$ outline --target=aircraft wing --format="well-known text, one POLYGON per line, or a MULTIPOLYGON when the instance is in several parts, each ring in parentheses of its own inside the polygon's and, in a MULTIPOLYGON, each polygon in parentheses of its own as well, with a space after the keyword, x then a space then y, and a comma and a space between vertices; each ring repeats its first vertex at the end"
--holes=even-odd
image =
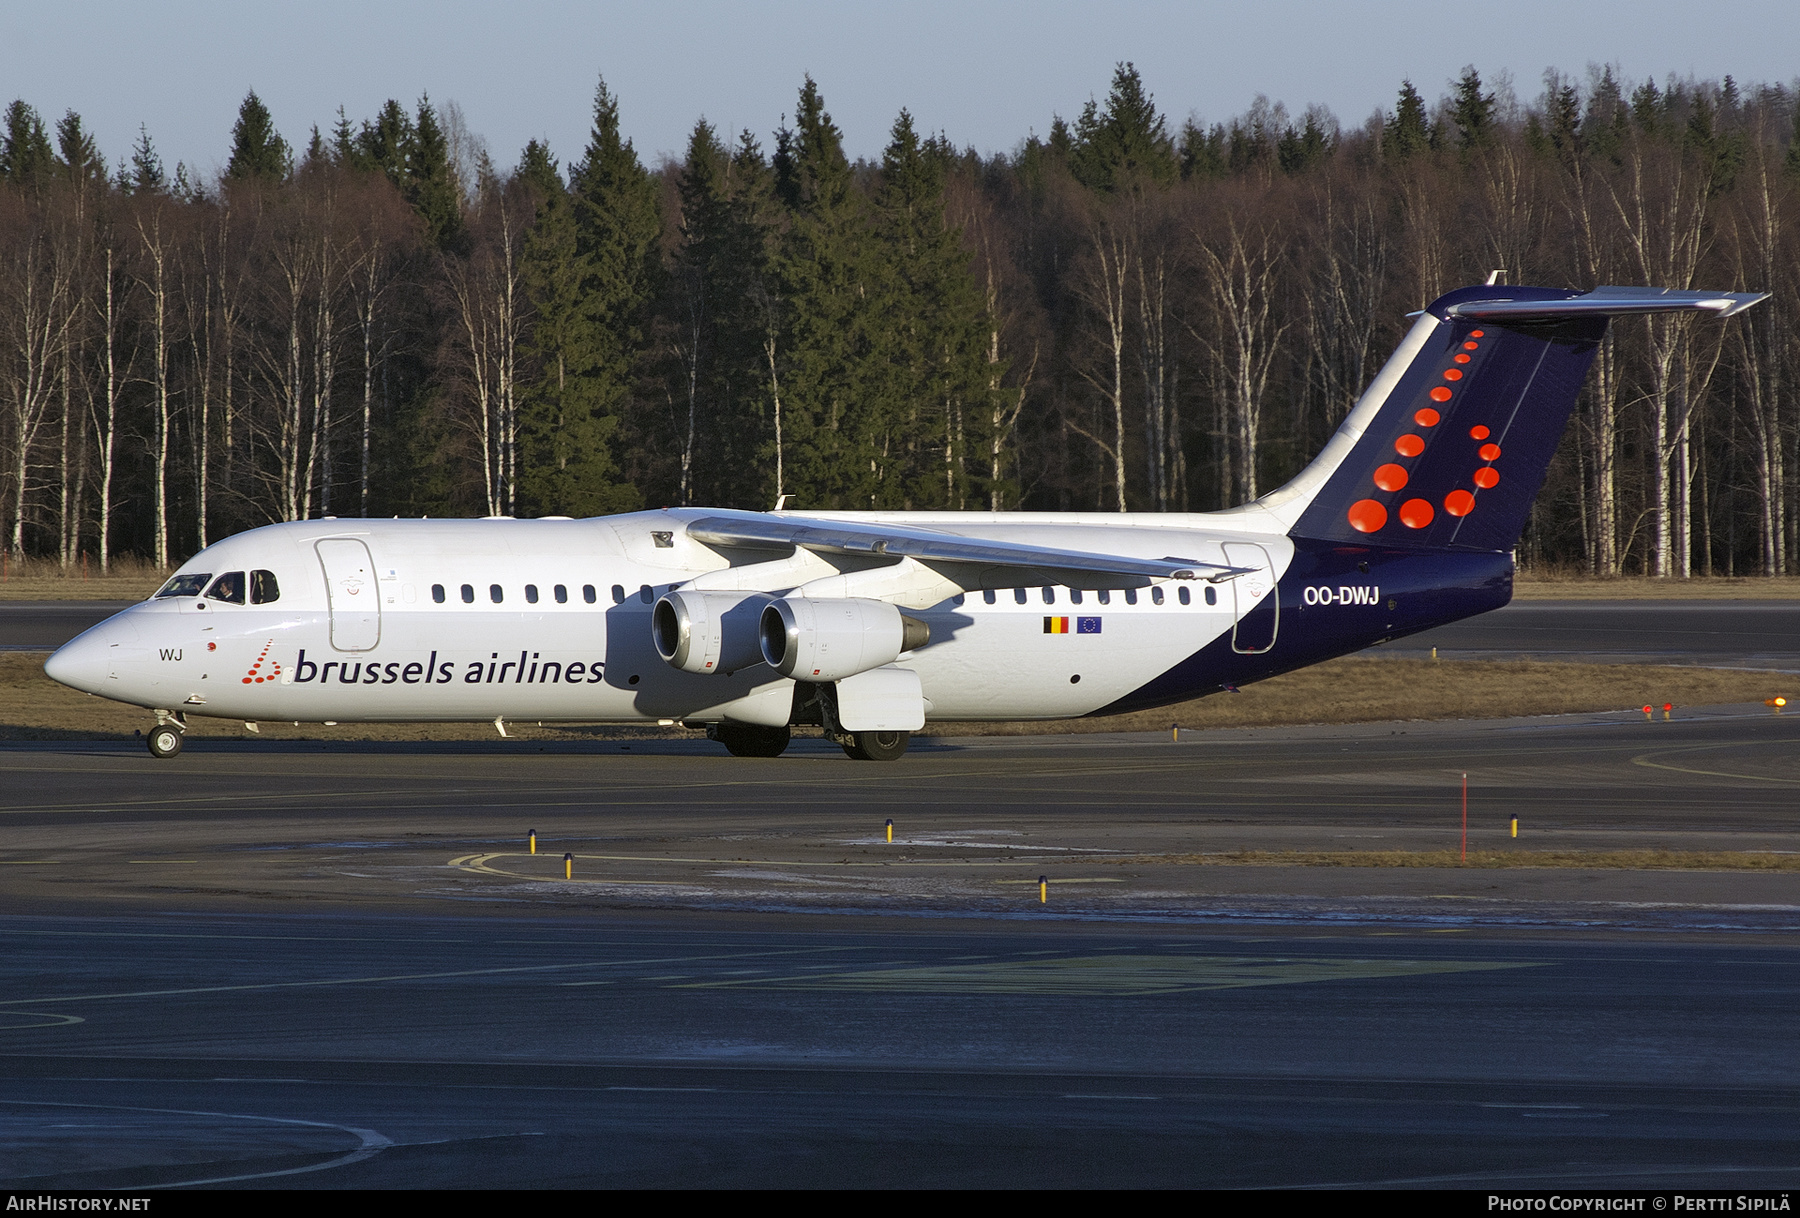
POLYGON ((756 547, 793 546, 820 553, 914 559, 923 562, 1014 568, 1042 573, 1046 582, 1066 582, 1057 573, 1218 582, 1250 573, 1249 569, 1173 557, 1151 560, 962 537, 937 531, 888 523, 857 523, 782 515, 736 515, 703 517, 687 524, 687 535, 706 545, 756 547))

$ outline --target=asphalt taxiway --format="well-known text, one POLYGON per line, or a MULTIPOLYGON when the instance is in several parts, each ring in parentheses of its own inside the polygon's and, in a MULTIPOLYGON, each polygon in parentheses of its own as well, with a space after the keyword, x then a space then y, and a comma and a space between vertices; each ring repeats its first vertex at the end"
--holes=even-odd
POLYGON ((1408 1185, 1486 1187, 1780 1187, 1795 1179, 1800 1128, 1800 871, 1219 865, 1236 851, 1459 850, 1462 774, 1469 774, 1469 850, 1727 851, 1773 863, 1800 851, 1800 724, 1757 706, 1643 719, 1625 715, 1148 735, 954 740, 922 747, 895 765, 857 763, 815 740, 776 760, 734 759, 699 741, 442 745, 197 740, 173 762, 110 742, 0 745, 0 1183, 21 1188, 722 1185, 1408 1185))

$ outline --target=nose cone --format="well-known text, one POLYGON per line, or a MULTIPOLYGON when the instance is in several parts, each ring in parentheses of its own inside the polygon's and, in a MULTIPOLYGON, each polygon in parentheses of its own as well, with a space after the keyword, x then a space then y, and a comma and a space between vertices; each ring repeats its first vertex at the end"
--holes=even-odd
POLYGON ((137 658, 137 631, 134 625, 116 616, 88 630, 54 652, 45 663, 45 672, 52 680, 83 692, 105 696, 117 696, 117 681, 112 679, 113 691, 106 688, 122 660, 137 658))

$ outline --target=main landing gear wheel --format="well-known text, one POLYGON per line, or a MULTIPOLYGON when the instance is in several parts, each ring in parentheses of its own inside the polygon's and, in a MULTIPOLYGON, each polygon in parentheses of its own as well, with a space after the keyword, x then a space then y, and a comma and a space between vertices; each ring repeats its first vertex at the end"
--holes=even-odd
POLYGON ((911 733, 903 731, 859 731, 852 734, 852 740, 842 745, 845 753, 853 759, 872 761, 894 761, 906 753, 911 733))
POLYGON ((711 738, 723 744, 732 755, 740 757, 774 758, 782 755, 790 743, 791 732, 788 727, 772 727, 736 724, 719 724, 710 728, 708 733, 711 738))
POLYGON ((183 741, 182 733, 172 725, 160 724, 147 733, 146 742, 150 753, 156 758, 172 758, 181 752, 183 741))

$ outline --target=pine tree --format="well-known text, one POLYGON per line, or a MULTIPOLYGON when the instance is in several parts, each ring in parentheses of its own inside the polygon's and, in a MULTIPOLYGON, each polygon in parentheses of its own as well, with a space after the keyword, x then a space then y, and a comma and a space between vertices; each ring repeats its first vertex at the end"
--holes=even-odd
POLYGON ((422 95, 409 141, 404 146, 404 194, 425 223, 428 239, 443 249, 454 248, 464 236, 462 199, 450 162, 448 144, 428 97, 422 95))
POLYGON ((1334 141, 1325 124, 1325 117, 1315 108, 1309 108, 1299 129, 1289 124, 1277 144, 1277 162, 1283 171, 1290 174, 1300 173, 1324 161, 1330 152, 1334 141))
POLYGON ((1427 150, 1432 146, 1432 135, 1424 101, 1409 79, 1403 80, 1395 110, 1384 125, 1382 143, 1384 154, 1391 159, 1403 161, 1427 150))
POLYGON ((79 115, 70 109, 57 124, 57 138, 62 170, 72 182, 85 183, 101 180, 105 175, 105 163, 93 138, 85 129, 79 115))
POLYGON ((1800 105, 1795 105, 1793 123, 1788 146, 1784 160, 1784 172, 1793 178, 1800 178, 1800 105))
POLYGON ((958 508, 985 500, 992 473, 970 458, 972 453, 984 453, 992 422, 991 385, 998 372, 987 363, 985 345, 990 323, 959 231, 947 225, 944 191, 951 150, 940 140, 919 141, 909 114, 903 110, 893 127, 883 161, 883 185, 876 201, 879 265, 885 272, 876 320, 888 407, 881 447, 891 471, 883 482, 876 506, 958 508))
POLYGON ((359 168, 379 169, 395 187, 404 189, 407 181, 408 150, 414 144, 414 130, 412 120, 397 100, 389 99, 378 113, 374 124, 364 122, 356 138, 359 168))
POLYGON ((287 177, 293 167, 290 148, 276 131, 269 110, 252 89, 241 104, 238 119, 232 130, 233 145, 226 169, 226 177, 235 180, 255 180, 278 181, 287 177))
POLYGON ((529 513, 586 516, 633 510, 641 501, 634 488, 621 484, 610 446, 620 419, 606 412, 595 372, 606 346, 582 294, 588 271, 579 244, 574 203, 550 149, 533 139, 525 149, 517 174, 537 198, 534 220, 524 244, 523 275, 535 322, 525 346, 536 367, 536 379, 522 390, 520 412, 520 500, 529 513))
POLYGON ((1455 88, 1451 104, 1451 119, 1458 132, 1458 147, 1466 152, 1487 146, 1492 140, 1496 109, 1496 99, 1493 93, 1483 93, 1479 76, 1475 68, 1470 64, 1464 68, 1455 88))
POLYGON ((858 192, 836 128, 810 75, 801 89, 794 130, 785 142, 792 164, 781 184, 785 196, 794 198, 790 224, 778 258, 777 279, 785 307, 782 371, 784 413, 781 460, 787 473, 785 485, 802 507, 866 508, 877 501, 882 475, 876 424, 887 408, 878 385, 871 384, 871 311, 876 299, 866 200, 858 192))
MULTIPOLYGON (((576 243, 582 274, 580 294, 591 343, 585 368, 593 416, 609 428, 626 425, 635 375, 644 352, 646 311, 656 286, 656 260, 661 221, 657 187, 640 162, 630 142, 622 137, 618 104, 602 79, 597 85, 589 143, 569 175, 576 243)), ((609 493, 637 493, 628 488, 609 493)))
POLYGON ((1173 142, 1133 63, 1117 64, 1104 112, 1090 99, 1076 125, 1071 163, 1078 180, 1093 189, 1112 193, 1147 182, 1167 184, 1177 179, 1180 167, 1173 142))
POLYGON ((1552 148, 1567 162, 1579 159, 1583 150, 1583 141, 1581 132, 1582 116, 1579 94, 1573 83, 1561 85, 1549 99, 1549 105, 1547 137, 1552 148))
POLYGON ((1605 69, 1589 100, 1582 122, 1581 143, 1592 156, 1616 161, 1629 134, 1629 112, 1620 86, 1609 64, 1605 69))
POLYGON ((0 180, 23 184, 35 181, 53 168, 55 161, 44 123, 36 110, 22 100, 14 100, 5 110, 3 119, 4 133, 0 138, 0 180))
POLYGON ((134 145, 128 173, 124 165, 120 167, 120 188, 124 193, 132 195, 159 194, 166 190, 166 175, 160 156, 156 151, 146 126, 140 125, 140 139, 134 145))

